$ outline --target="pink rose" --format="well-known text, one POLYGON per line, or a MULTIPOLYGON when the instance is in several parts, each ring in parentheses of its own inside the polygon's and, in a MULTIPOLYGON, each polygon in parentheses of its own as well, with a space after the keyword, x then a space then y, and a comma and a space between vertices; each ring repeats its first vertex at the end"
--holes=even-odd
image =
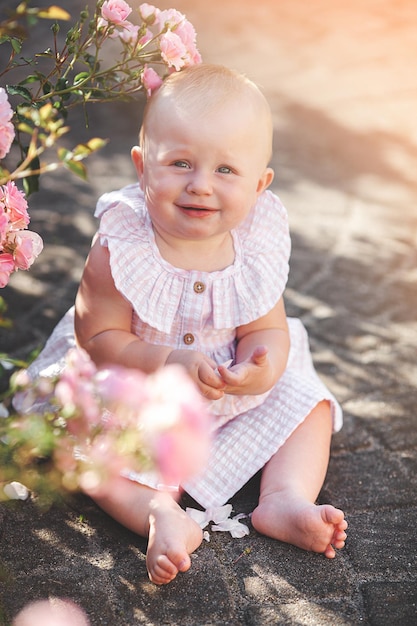
POLYGON ((13 113, 10 103, 9 103, 7 94, 4 88, 0 87, 0 124, 4 124, 12 119, 13 113))
POLYGON ((27 210, 28 205, 24 193, 18 189, 13 181, 8 181, 5 186, 0 187, 0 200, 5 204, 6 210, 8 213, 12 228, 15 229, 25 228, 28 224, 30 220, 27 210))
POLYGON ((27 270, 32 265, 34 261, 43 249, 43 242, 40 236, 34 232, 24 230, 22 231, 10 233, 8 240, 14 249, 14 258, 16 269, 27 270))
POLYGON ((65 357, 66 359, 67 367, 65 371, 66 373, 70 372, 77 377, 80 376, 87 379, 92 379, 97 372, 97 368, 87 352, 80 348, 75 348, 69 350, 65 357))
POLYGON ((154 36, 151 30, 147 29, 145 35, 142 36, 138 42, 140 46, 143 46, 152 40, 154 36))
POLYGON ((181 13, 175 9, 160 10, 157 20, 160 26, 161 30, 165 29, 172 30, 182 22, 185 20, 185 15, 181 13))
POLYGON ((0 254, 0 288, 4 288, 8 284, 11 274, 14 270, 15 266, 14 265, 14 260, 12 255, 8 253, 0 254))
POLYGON ((107 0, 102 4, 101 14, 104 20, 113 24, 118 25, 122 25, 133 9, 123 0, 107 0))
POLYGON ((153 91, 159 88, 163 81, 156 71, 149 67, 145 66, 142 77, 142 82, 148 96, 149 97, 153 91))
POLYGON ((210 440, 209 429, 210 419, 206 405, 194 384, 188 376, 182 367, 174 365, 169 365, 149 377, 147 383, 150 395, 150 401, 143 409, 141 415, 141 422, 144 436, 153 455, 156 466, 165 484, 177 484, 194 475, 203 469, 208 457, 210 440))
POLYGON ((127 22, 121 25, 123 30, 118 31, 117 35, 123 42, 132 44, 136 43, 138 38, 139 26, 129 23, 131 22, 127 22))
POLYGON ((179 424, 178 426, 158 435, 154 444, 155 462, 163 483, 167 485, 176 485, 194 476, 203 470, 208 458, 209 449, 208 442, 208 438, 198 438, 195 433, 184 424, 179 424))
POLYGON ((8 100, 7 94, 4 89, 5 88, 0 87, 0 159, 2 159, 8 154, 15 135, 14 127, 10 120, 12 119, 13 113, 12 109, 8 100))
POLYGON ((179 36, 172 32, 169 31, 162 35, 159 44, 162 58, 169 67, 173 67, 178 72, 185 64, 185 60, 187 56, 187 49, 179 36))
POLYGON ((195 30, 193 26, 188 20, 185 20, 175 28, 175 33, 182 41, 187 50, 187 54, 185 58, 185 65, 191 65, 200 63, 202 59, 196 45, 196 34, 195 30))
POLYGON ((126 410, 126 414, 134 411, 135 415, 143 404, 148 401, 148 395, 145 384, 146 378, 144 373, 135 369, 130 369, 113 366, 111 368, 100 370, 96 377, 97 388, 100 396, 103 400, 105 405, 112 410, 116 407, 124 406, 126 410))
POLYGON ((191 47, 195 43, 196 39, 196 32, 192 24, 187 20, 183 20, 175 29, 175 34, 179 36, 187 48, 191 47))
POLYGON ((9 218, 2 203, 0 203, 0 250, 1 252, 2 248, 7 233, 9 229, 9 218))
POLYGON ((147 3, 144 3, 139 6, 139 13, 143 21, 149 24, 153 24, 160 14, 160 10, 154 6, 147 3))

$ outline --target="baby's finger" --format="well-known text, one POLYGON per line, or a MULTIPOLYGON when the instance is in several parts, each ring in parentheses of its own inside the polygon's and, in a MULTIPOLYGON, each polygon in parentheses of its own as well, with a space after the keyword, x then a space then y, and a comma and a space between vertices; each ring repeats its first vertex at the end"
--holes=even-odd
MULTIPOLYGON (((205 385, 200 387, 200 391, 204 397, 208 400, 217 400, 223 397, 224 393, 223 389, 218 389, 205 385)), ((225 387, 225 385, 222 386, 225 387)))
POLYGON ((222 368, 224 372, 224 370, 229 368, 233 362, 233 359, 229 359, 214 369, 215 373, 219 375, 220 373, 219 368, 222 368))
POLYGON ((222 365, 218 365, 218 377, 222 380, 228 385, 233 385, 231 386, 239 385, 242 381, 246 374, 246 368, 245 364, 240 364, 234 367, 237 369, 230 369, 222 365))
POLYGON ((266 361, 267 359, 268 349, 266 346, 260 345, 262 346, 257 346, 254 350, 251 358, 252 362, 256 364, 257 365, 263 365, 266 361))
POLYGON ((222 389, 226 386, 220 377, 212 367, 208 363, 204 362, 200 364, 198 373, 200 381, 205 385, 211 388, 222 389))

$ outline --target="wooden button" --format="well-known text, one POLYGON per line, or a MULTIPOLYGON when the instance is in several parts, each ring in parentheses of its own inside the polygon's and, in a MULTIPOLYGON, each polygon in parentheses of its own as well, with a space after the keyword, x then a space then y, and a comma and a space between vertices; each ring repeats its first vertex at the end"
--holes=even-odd
POLYGON ((198 281, 196 282, 195 282, 193 287, 195 292, 198 293, 203 293, 205 289, 205 284, 202 282, 198 281))
POLYGON ((194 336, 190 333, 186 333, 183 338, 184 343, 188 345, 190 345, 194 343, 194 336))

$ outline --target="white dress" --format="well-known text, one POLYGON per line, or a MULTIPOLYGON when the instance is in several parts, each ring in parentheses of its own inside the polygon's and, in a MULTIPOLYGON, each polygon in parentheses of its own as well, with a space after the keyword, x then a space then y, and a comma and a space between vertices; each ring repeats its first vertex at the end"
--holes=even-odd
MULTIPOLYGON (((270 191, 264 192, 244 222, 232 232, 235 254, 234 263, 222 270, 212 272, 192 271, 176 268, 162 258, 155 242, 152 226, 139 185, 135 184, 102 196, 99 200, 95 215, 100 218, 99 233, 101 244, 109 249, 111 271, 116 287, 133 306, 132 331, 145 341, 175 348, 199 350, 207 354, 219 364, 235 357, 235 327, 251 322, 271 310, 282 295, 287 281, 290 244, 286 211, 278 197, 270 191)), ((305 328, 299 319, 289 318, 291 346, 287 369, 273 389, 263 395, 227 396, 210 404, 215 430, 209 464, 203 475, 181 486, 205 508, 223 505, 264 465, 319 402, 327 398, 331 404, 334 431, 339 430, 342 424, 341 407, 314 371, 305 328)), ((74 345, 74 312, 72 307, 56 327, 41 353, 29 369, 32 376, 55 374, 61 370, 67 350, 74 345)), ((130 473, 129 478, 155 486, 152 479, 130 473)))

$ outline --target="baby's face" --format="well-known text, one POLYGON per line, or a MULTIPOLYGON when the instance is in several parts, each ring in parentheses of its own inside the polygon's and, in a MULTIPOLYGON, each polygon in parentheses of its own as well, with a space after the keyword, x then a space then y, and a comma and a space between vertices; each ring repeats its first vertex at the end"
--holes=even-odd
POLYGON ((270 149, 269 127, 255 116, 253 109, 241 102, 217 107, 209 112, 185 111, 183 107, 176 110, 172 103, 158 102, 147 120, 142 156, 135 161, 149 212, 155 228, 165 238, 201 240, 220 236, 234 228, 245 219, 260 193, 270 184, 274 173, 267 166, 270 149))

